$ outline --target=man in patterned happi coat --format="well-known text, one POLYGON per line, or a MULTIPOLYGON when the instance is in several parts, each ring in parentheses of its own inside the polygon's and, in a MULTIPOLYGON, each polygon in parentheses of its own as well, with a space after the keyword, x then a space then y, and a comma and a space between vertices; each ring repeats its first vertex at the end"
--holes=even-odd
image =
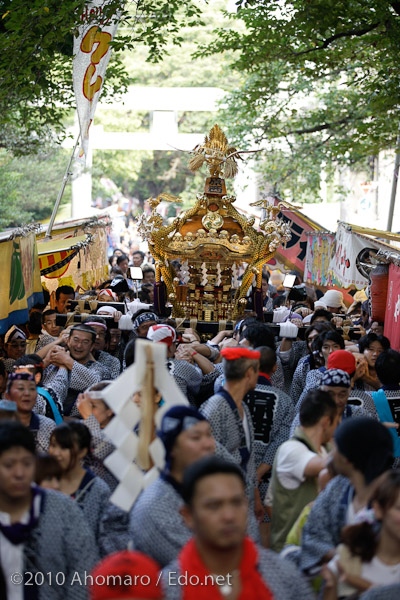
POLYGON ((44 361, 50 364, 44 369, 43 385, 54 390, 62 401, 65 416, 73 415, 79 416, 75 404, 78 394, 85 391, 90 386, 102 380, 104 373, 102 365, 94 360, 92 353, 97 334, 92 327, 82 324, 71 327, 67 343, 67 349, 57 345, 52 348, 44 361), (55 384, 60 369, 64 371, 64 385, 55 384))
POLYGON ((167 324, 151 325, 148 330, 146 338, 156 343, 163 343, 167 345, 167 367, 171 375, 182 392, 193 404, 194 398, 199 391, 203 378, 202 370, 184 360, 175 359, 176 347, 176 332, 174 328, 167 324))
POLYGON ((193 533, 193 538, 184 546, 177 559, 168 565, 163 571, 162 583, 165 599, 170 600, 206 600, 226 597, 271 600, 312 600, 314 596, 306 580, 296 568, 273 552, 257 545, 246 534, 248 514, 248 501, 245 490, 246 486, 243 472, 238 465, 213 457, 207 457, 189 467, 185 474, 183 482, 183 494, 185 502, 182 513, 186 523, 193 533))
POLYGON ((241 467, 246 476, 248 492, 251 506, 255 501, 255 513, 260 520, 263 516, 264 512, 257 485, 254 437, 254 429, 250 411, 244 401, 246 394, 255 388, 258 381, 260 352, 245 347, 237 346, 223 349, 220 354, 223 358, 224 385, 214 395, 201 405, 200 410, 209 421, 215 438, 228 452, 233 460, 241 467))
POLYGON ((98 559, 98 553, 94 537, 85 519, 81 508, 70 498, 58 492, 41 488, 33 484, 35 469, 35 441, 31 432, 19 422, 0 422, 0 598, 21 599, 29 597, 38 600, 87 600, 87 592, 85 581, 85 574, 90 572, 98 559))
POLYGON ((158 434, 165 446, 166 458, 165 468, 158 479, 148 486, 140 495, 131 511, 130 518, 130 535, 135 549, 147 554, 163 566, 175 559, 181 549, 190 538, 191 534, 182 519, 180 512, 183 502, 181 494, 181 483, 185 469, 194 462, 205 456, 213 454, 215 450, 215 443, 209 423, 202 414, 193 407, 180 405, 171 408, 165 413, 158 434))

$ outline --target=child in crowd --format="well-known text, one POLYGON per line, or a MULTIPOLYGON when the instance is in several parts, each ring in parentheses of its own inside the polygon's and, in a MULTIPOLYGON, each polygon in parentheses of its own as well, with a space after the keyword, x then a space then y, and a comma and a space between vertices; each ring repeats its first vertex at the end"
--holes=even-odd
POLYGON ((326 583, 323 600, 334 600, 351 597, 372 587, 384 586, 394 584, 399 584, 399 598, 400 596, 400 470, 394 470, 385 473, 375 493, 371 503, 373 511, 369 510, 364 513, 366 520, 358 524, 345 527, 342 532, 342 544, 339 545, 335 556, 324 569, 326 583))

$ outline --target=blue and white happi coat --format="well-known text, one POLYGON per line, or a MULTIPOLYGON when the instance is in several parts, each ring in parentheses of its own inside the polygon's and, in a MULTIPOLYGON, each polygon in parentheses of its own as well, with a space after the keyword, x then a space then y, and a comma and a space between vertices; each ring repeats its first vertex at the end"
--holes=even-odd
MULTIPOLYGON (((315 596, 310 587, 305 577, 298 571, 294 565, 282 558, 274 552, 258 545, 258 568, 265 583, 272 593, 274 600, 315 600, 315 596)), ((181 574, 179 560, 175 560, 162 570, 162 584, 165 600, 180 600, 183 598, 184 586, 173 584, 181 574)))
MULTIPOLYGON (((23 549, 24 561, 24 572, 33 573, 33 581, 36 573, 44 573, 43 584, 37 586, 38 600, 87 600, 88 594, 85 584, 85 578, 91 571, 99 559, 95 538, 79 506, 70 498, 58 492, 50 490, 43 490, 43 496, 38 524, 33 530, 23 549), (60 578, 65 577, 64 585, 60 578)), ((37 581, 42 582, 39 575, 37 581)))

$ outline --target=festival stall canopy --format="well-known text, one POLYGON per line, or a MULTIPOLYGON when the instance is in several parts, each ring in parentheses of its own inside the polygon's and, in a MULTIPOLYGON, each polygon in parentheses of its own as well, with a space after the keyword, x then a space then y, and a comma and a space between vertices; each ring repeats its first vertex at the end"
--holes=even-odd
POLYGON ((38 250, 42 280, 43 285, 49 292, 53 292, 60 285, 69 285, 75 288, 78 286, 87 289, 104 281, 108 276, 107 235, 106 229, 109 224, 109 217, 102 217, 83 220, 69 221, 59 224, 54 227, 51 241, 44 238, 38 240, 38 250))
POLYGON ((87 289, 104 281, 108 276, 107 237, 107 229, 110 219, 106 216, 78 221, 68 221, 55 226, 51 240, 44 239, 44 229, 38 224, 22 227, 0 234, 0 266, 4 284, 0 289, 0 335, 5 333, 11 326, 26 323, 29 317, 29 311, 35 304, 44 302, 42 284, 52 293, 59 285, 70 285, 75 288, 79 285, 87 289))

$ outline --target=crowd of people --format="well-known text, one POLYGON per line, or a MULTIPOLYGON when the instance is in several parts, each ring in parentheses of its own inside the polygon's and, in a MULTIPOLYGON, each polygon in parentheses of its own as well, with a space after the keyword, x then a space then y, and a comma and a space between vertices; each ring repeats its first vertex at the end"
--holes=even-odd
MULTIPOLYGON (((372 322, 365 294, 358 295, 348 309, 339 290, 329 290, 319 297, 301 284, 286 290, 281 279, 263 276, 264 322, 252 312, 250 296, 246 312, 230 331, 218 331, 212 339, 203 340, 194 328, 183 329, 174 319, 159 316, 152 307, 155 271, 143 252, 137 251, 130 257, 117 250, 110 259, 110 279, 97 289, 78 294, 72 287, 60 286, 50 304, 34 306, 25 325, 12 326, 2 339, 0 366, 0 596, 6 600, 115 600, 139 598, 252 600, 256 599, 293 600, 353 598, 391 600, 400 599, 400 443, 398 419, 400 411, 400 354, 383 334, 383 323, 372 322), (140 339, 166 346, 166 365, 172 379, 188 401, 165 410, 155 433, 165 449, 165 464, 156 478, 142 491, 128 513, 111 502, 119 482, 105 461, 117 447, 105 428, 116 418, 101 393, 135 361, 140 339), (95 313, 70 321, 71 301, 95 299, 101 302, 95 313), (126 312, 119 310, 118 302, 124 302, 126 312), (130 268, 141 268, 143 278, 130 268)), ((163 407, 163 389, 155 395, 156 406, 163 407)), ((142 408, 140 392, 131 399, 142 408)))

